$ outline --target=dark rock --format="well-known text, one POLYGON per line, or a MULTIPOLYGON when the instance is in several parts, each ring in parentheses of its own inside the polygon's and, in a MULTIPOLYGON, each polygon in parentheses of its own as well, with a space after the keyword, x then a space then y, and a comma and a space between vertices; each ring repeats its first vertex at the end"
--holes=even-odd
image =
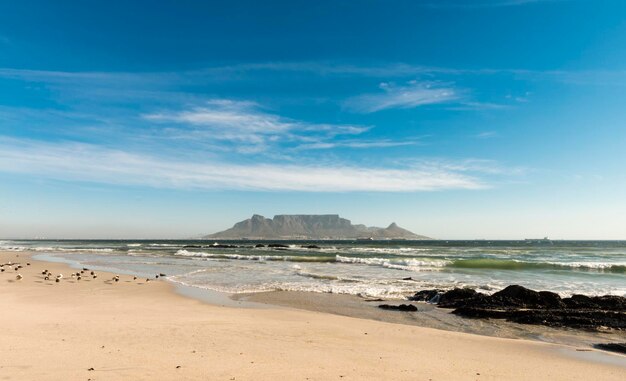
POLYGON ((601 343, 599 344, 595 344, 594 346, 595 348, 619 353, 626 354, 626 343, 601 343))
POLYGON ((382 304, 384 305, 379 305, 378 307, 385 310, 393 310, 410 312, 414 312, 418 310, 416 306, 408 304, 394 305, 382 304))
POLYGON ((272 248, 288 248, 288 245, 280 244, 268 244, 267 247, 272 248))
POLYGON ((302 245, 301 248, 312 249, 320 249, 322 248, 316 245, 302 245))
POLYGON ((596 330, 602 327, 611 328, 621 330, 626 329, 626 315, 620 312, 604 311, 581 311, 565 309, 544 310, 528 309, 495 309, 466 307, 462 307, 453 311, 454 314, 465 317, 472 318, 486 318, 505 319, 512 322, 523 324, 544 325, 554 327, 568 327, 589 330, 596 330))
POLYGON ((591 297, 583 295, 577 294, 569 298, 562 299, 567 308, 588 309, 603 309, 619 311, 626 311, 626 298, 618 296, 608 295, 591 297))
POLYGON ((407 281, 413 280, 412 277, 405 277, 407 278, 402 278, 402 280, 407 281))
POLYGON ((258 248, 263 248, 266 246, 263 244, 257 244, 253 247, 258 248))
POLYGON ((491 295, 479 293, 472 289, 454 289, 441 294, 438 290, 424 290, 415 294, 410 300, 436 302, 439 297, 438 307, 454 308, 454 314, 470 318, 491 318, 502 319, 523 324, 539 324, 556 327, 567 327, 590 330, 607 329, 626 330, 626 298, 610 295, 589 297, 584 295, 574 295, 569 298, 561 299, 558 294, 546 291, 537 292, 518 285, 511 285, 502 290, 491 295))
POLYGON ((184 244, 183 249, 194 248, 202 248, 202 246, 198 245, 185 245, 184 244))
POLYGON ((445 291, 437 289, 433 289, 429 290, 423 290, 416 293, 412 296, 408 297, 408 300, 415 301, 420 301, 424 302, 437 303, 439 300, 439 296, 445 291))
POLYGON ((491 303, 497 306, 506 307, 535 308, 561 308, 565 306, 558 294, 546 291, 539 292, 517 285, 510 285, 504 289, 493 294, 489 299, 491 303))
POLYGON ((478 294, 474 289, 466 288, 456 288, 446 292, 441 295, 438 304, 439 307, 450 308, 456 308, 460 307, 465 306, 468 301, 472 301, 478 294))

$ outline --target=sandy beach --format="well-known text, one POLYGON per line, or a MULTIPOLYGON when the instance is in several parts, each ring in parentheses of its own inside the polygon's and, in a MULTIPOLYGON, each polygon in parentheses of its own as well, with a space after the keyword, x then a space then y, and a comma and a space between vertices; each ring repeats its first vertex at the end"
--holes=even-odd
POLYGON ((212 305, 176 294, 173 284, 158 280, 148 282, 121 274, 119 282, 112 281, 114 274, 98 273, 98 277, 85 276, 80 281, 69 277, 75 270, 61 264, 33 260, 28 253, 0 252, 0 263, 21 263, 23 267, 17 271, 8 268, 0 274, 0 324, 3 333, 0 342, 0 380, 329 380, 334 379, 351 380, 377 379, 382 380, 624 380, 626 368, 617 364, 625 358, 619 355, 602 354, 616 359, 615 364, 593 361, 592 352, 578 352, 578 348, 521 340, 495 338, 279 307, 242 309, 212 305), (48 270, 54 275, 49 281, 44 280, 43 270, 48 270), (53 280, 57 274, 65 275, 59 283, 53 280), (16 279, 18 273, 24 277, 20 280, 16 279))

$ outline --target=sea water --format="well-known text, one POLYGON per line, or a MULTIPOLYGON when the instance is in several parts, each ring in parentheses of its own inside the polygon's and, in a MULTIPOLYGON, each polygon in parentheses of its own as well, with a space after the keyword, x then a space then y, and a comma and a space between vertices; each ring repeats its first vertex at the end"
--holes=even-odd
POLYGON ((235 247, 224 248, 211 241, 161 241, 91 241, 44 241, 0 240, 0 250, 33 251, 48 259, 115 272, 151 276, 164 272, 170 281, 195 287, 230 293, 244 293, 281 290, 349 294, 367 297, 403 298, 421 289, 450 289, 456 287, 471 287, 486 293, 493 293, 513 283, 537 290, 549 290, 567 296, 578 293, 590 295, 614 294, 626 297, 626 241, 274 241, 284 247, 268 247, 268 241, 220 241, 235 247))

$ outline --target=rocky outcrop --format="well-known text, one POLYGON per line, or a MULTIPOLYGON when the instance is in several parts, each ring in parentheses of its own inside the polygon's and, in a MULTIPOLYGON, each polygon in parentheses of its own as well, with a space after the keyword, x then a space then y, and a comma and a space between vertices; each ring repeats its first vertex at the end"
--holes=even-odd
POLYGON ((558 294, 547 291, 538 292, 518 285, 511 285, 502 290, 491 295, 487 295, 468 288, 460 289, 455 289, 445 292, 438 290, 423 290, 414 295, 411 300, 435 302, 442 308, 454 308, 453 314, 470 318, 491 318, 502 319, 523 324, 538 324, 556 327, 567 327, 592 330, 607 329, 626 330, 626 298, 612 295, 598 296, 591 297, 583 295, 574 295, 568 298, 561 298, 558 294))
POLYGON ((598 344, 594 345, 595 348, 618 353, 626 354, 626 343, 600 343, 602 344, 598 344))
POLYGON ((251 218, 237 223, 230 229, 209 235, 203 238, 214 239, 337 239, 357 239, 361 238, 382 239, 428 239, 428 237, 420 236, 400 227, 393 223, 386 228, 368 227, 364 225, 353 225, 350 220, 342 218, 338 215, 276 215, 272 220, 259 215, 253 215, 251 218))
POLYGON ((391 310, 401 311, 408 312, 415 312, 418 310, 416 306, 409 304, 391 305, 387 304, 383 304, 378 306, 380 309, 391 310))

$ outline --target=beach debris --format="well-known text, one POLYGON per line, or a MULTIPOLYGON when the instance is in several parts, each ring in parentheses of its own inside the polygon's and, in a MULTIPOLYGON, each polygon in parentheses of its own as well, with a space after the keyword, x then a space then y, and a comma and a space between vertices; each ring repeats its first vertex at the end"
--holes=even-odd
POLYGON ((415 312, 418 310, 416 306, 410 304, 392 305, 387 304, 383 304, 378 306, 380 308, 386 310, 394 310, 408 312, 415 312))

